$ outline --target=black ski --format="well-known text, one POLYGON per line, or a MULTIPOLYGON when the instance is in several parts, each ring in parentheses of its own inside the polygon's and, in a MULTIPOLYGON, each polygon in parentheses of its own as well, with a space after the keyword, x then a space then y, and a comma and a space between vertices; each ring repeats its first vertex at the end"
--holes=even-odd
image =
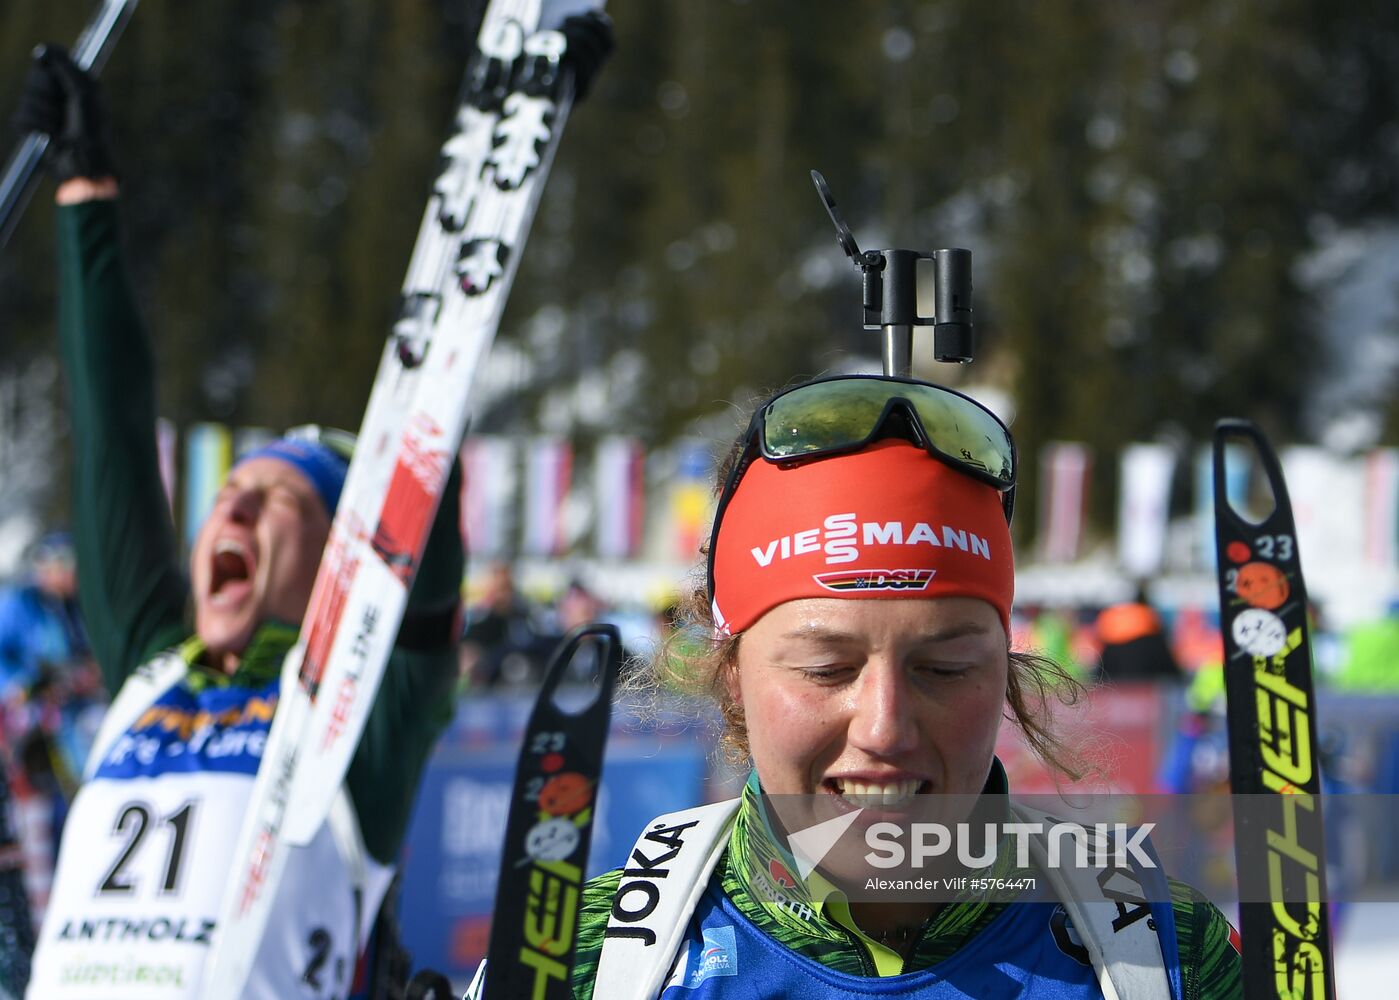
POLYGON ((582 889, 611 710, 611 695, 623 661, 620 634, 614 626, 594 624, 571 631, 550 664, 527 727, 515 777, 486 962, 466 995, 473 1000, 572 1000, 571 978, 582 889), (598 665, 595 699, 578 713, 568 713, 555 702, 555 692, 581 650, 592 650, 598 665))
MULTIPOLYGON (((32 195, 40 177, 38 169, 49 144, 49 136, 32 133, 22 140, 11 157, 0 179, 0 249, 6 245, 32 195)), ((94 77, 99 75, 136 6, 138 0, 104 0, 97 13, 80 35, 71 54, 74 63, 94 77)))
POLYGON ((1238 869, 1244 992, 1246 999, 1335 1000, 1330 926, 1326 907, 1324 838, 1316 717, 1306 595, 1289 498, 1279 462, 1263 433, 1247 420, 1221 420, 1216 426, 1213 452, 1216 532, 1227 703, 1231 785, 1235 803, 1235 850, 1238 869), (1230 438, 1248 438, 1262 461, 1275 509, 1259 524, 1249 521, 1231 507, 1225 484, 1225 449, 1230 438))

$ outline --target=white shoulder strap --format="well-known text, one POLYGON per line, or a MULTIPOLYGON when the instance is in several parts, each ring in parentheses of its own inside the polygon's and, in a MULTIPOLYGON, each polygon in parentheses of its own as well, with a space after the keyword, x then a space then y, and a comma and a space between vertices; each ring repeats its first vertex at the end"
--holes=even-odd
POLYGON ((480 1000, 483 993, 487 962, 484 958, 478 965, 477 969, 461 1000, 480 1000))
POLYGON ((693 913, 726 846, 730 827, 741 803, 737 798, 657 817, 637 840, 623 871, 607 925, 593 995, 600 1000, 651 1000, 658 994, 671 969, 693 913))
POLYGON ((332 802, 331 810, 327 818, 327 823, 350 878, 352 889, 362 893, 368 878, 367 850, 363 842, 350 798, 342 784, 332 802))
POLYGON ((138 667, 124 682, 104 715, 84 766, 83 781, 90 779, 117 739, 131 727, 162 695, 186 676, 189 668, 185 660, 176 651, 169 651, 158 656, 138 667))
MULTIPOLYGON (((362 952, 370 940, 371 934, 396 872, 396 865, 380 863, 371 855, 363 838, 361 826, 347 787, 343 782, 332 802, 326 823, 348 875, 359 909, 357 951, 362 952)), ((292 859, 300 848, 293 848, 292 859)))
MULTIPOLYGON (((1029 837, 1031 859, 1037 868, 1044 872, 1088 952, 1106 1000, 1172 1000, 1172 993, 1159 938, 1153 922, 1145 919, 1133 920, 1116 929, 1113 922, 1120 916, 1120 891, 1110 898, 1091 870, 1074 866, 1048 865, 1047 836, 1041 834, 1029 837)), ((1052 815, 1013 803, 1011 810, 1021 822, 1040 824, 1046 832, 1058 821, 1052 815)))

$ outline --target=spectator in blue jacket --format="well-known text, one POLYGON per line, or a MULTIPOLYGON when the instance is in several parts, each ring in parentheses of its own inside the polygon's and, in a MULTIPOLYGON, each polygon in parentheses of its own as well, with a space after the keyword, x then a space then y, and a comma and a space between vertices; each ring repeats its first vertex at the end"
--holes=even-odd
POLYGON ((34 544, 28 555, 29 579, 0 598, 0 695, 8 704, 24 697, 37 682, 57 679, 46 675, 58 674, 65 680, 88 660, 90 651, 77 604, 75 560, 71 538, 64 532, 50 532, 34 544))

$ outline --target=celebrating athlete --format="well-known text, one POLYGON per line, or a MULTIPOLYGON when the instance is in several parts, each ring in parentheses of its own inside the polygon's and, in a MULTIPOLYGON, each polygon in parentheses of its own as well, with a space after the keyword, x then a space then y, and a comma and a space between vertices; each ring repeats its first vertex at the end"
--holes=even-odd
MULTIPOLYGON (((29 984, 33 998, 196 998, 237 837, 276 706, 282 662, 298 634, 346 472, 350 437, 307 428, 242 457, 232 469, 196 539, 185 579, 156 460, 153 353, 133 301, 119 247, 117 187, 94 83, 60 50, 49 48, 27 79, 19 124, 50 136, 49 170, 59 179, 60 337, 72 415, 74 524, 81 598, 95 654, 113 699, 70 814, 29 984)), ((338 803, 314 841, 292 855, 245 995, 272 998, 345 996, 401 846, 421 771, 437 736, 450 718, 455 677, 454 630, 464 560, 454 488, 448 486, 379 694, 338 803)))

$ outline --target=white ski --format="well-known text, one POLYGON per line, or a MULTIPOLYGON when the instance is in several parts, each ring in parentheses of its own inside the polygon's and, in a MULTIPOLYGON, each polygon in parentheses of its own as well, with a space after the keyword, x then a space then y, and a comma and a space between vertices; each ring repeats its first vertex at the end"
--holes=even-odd
MULTIPOLYGON (((284 668, 281 701, 257 777, 224 899, 200 996, 239 997, 255 959, 291 846, 310 842, 324 823, 369 714, 466 421, 471 378, 493 339, 571 102, 571 81, 546 86, 559 73, 565 42, 559 31, 539 31, 541 0, 493 0, 486 13, 451 136, 442 148, 443 166, 430 196, 403 288, 401 316, 385 350, 298 643, 284 668)), ((563 19, 551 4, 549 24, 563 19)))

